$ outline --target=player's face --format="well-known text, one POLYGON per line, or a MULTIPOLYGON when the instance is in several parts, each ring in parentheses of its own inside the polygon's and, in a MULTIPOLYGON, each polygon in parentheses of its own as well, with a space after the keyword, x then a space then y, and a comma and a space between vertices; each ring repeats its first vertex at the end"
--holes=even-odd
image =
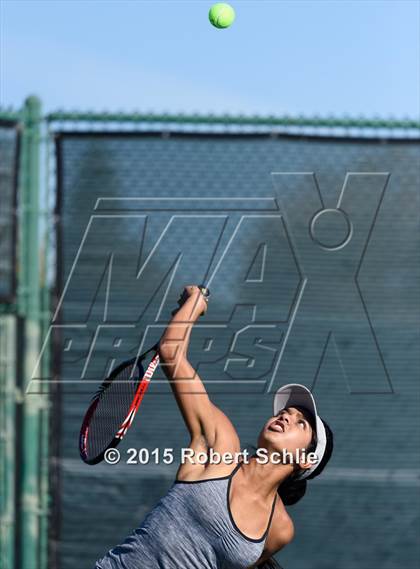
POLYGON ((310 421, 312 422, 309 413, 302 408, 292 407, 281 410, 278 415, 270 418, 264 426, 259 436, 258 442, 258 446, 265 448, 269 451, 275 451, 280 452, 284 450, 294 454, 297 449, 307 449, 311 443, 313 432, 310 421))

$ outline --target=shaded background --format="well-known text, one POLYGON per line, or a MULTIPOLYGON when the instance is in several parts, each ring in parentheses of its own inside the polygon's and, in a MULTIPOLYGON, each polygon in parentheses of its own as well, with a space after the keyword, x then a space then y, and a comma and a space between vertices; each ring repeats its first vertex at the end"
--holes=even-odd
MULTIPOLYGON (((122 335, 121 360, 140 344, 144 328, 152 322, 163 325, 184 283, 203 281, 203 223, 195 224, 193 197, 216 198, 198 213, 225 215, 229 218, 219 242, 220 222, 209 219, 208 247, 215 252, 212 267, 216 266, 242 215, 258 215, 259 230, 240 236, 233 255, 227 255, 212 280, 212 303, 203 325, 226 324, 229 329, 202 363, 202 333, 197 329, 192 336, 191 356, 215 402, 229 415, 238 430, 243 445, 256 443, 257 434, 272 411, 272 390, 289 381, 299 381, 313 388, 320 412, 334 430, 337 450, 321 478, 309 482, 306 498, 289 510, 296 523, 296 540, 277 556, 287 568, 417 567, 419 559, 418 547, 420 474, 418 455, 419 353, 418 182, 417 143, 250 136, 123 135, 63 135, 59 139, 61 174, 59 178, 62 284, 69 282, 60 312, 62 324, 84 323, 92 333, 105 316, 104 275, 111 253, 113 258, 107 324, 136 324, 122 335), (287 343, 284 336, 297 301, 296 291, 302 284, 278 210, 261 212, 261 202, 246 212, 246 198, 275 198, 300 212, 309 210, 302 181, 294 187, 276 189, 271 173, 284 171, 315 172, 325 206, 335 208, 347 172, 388 172, 390 176, 357 278, 362 297, 354 305, 345 288, 357 276, 346 265, 343 253, 362 237, 357 229, 343 250, 326 252, 308 240, 311 264, 300 267, 308 281, 304 295, 311 294, 308 307, 301 303, 287 343), (232 334, 253 320, 245 306, 230 319, 232 304, 255 304, 256 322, 276 325, 262 340, 279 353, 284 342, 286 347, 275 375, 265 365, 268 355, 255 355, 255 366, 249 370, 246 359, 255 350, 249 341, 239 351, 231 348, 232 334), (134 278, 171 217, 175 213, 192 216, 181 262, 166 274, 182 236, 175 227, 147 267, 146 277, 134 278), (375 364, 375 350, 364 354, 357 343, 372 343, 372 330, 365 334, 366 315, 356 311, 363 298, 385 367, 375 364), (312 283, 313 270, 331 254, 343 257, 332 273, 326 270, 312 283), (346 342, 332 306, 348 303, 345 313, 346 342), (222 368, 234 354, 244 359, 231 377, 222 368), (266 269, 256 254, 264 239, 268 247, 266 269), (115 221, 98 220, 85 235, 91 215, 108 215, 115 221), (142 317, 152 289, 147 283, 153 283, 158 294, 142 317), (280 230, 270 242, 263 235, 268 226, 280 230), (166 290, 169 294, 160 318, 155 317, 166 290), (146 198, 167 197, 160 209, 146 198), (97 211, 97 198, 124 197, 124 201, 103 200, 97 211), (250 267, 262 277, 259 283, 248 276, 250 267), (77 254, 77 262, 71 280, 67 280, 77 254), (128 216, 147 216, 147 227, 137 218, 128 216), (238 207, 230 197, 243 199, 238 207), (172 197, 182 198, 173 207, 172 197), (268 304, 272 316, 263 312, 268 304), (348 350, 354 359, 344 359, 348 350)), ((129 534, 172 483, 177 467, 160 464, 85 467, 79 459, 75 442, 91 385, 79 382, 61 387, 62 415, 59 452, 61 529, 58 548, 60 567, 91 567, 93 561, 129 534)), ((172 448, 179 458, 179 448, 188 444, 188 434, 169 388, 160 373, 153 382, 137 421, 121 447, 124 461, 129 447, 172 448)), ((60 379, 75 379, 92 338, 85 332, 71 336, 78 346, 62 360, 60 379)), ((367 177, 360 188, 348 187, 347 210, 371 223, 369 192, 376 190, 367 177)), ((95 343, 95 356, 86 378, 98 378, 109 360, 111 332, 95 343)), ((297 244, 309 228, 290 219, 285 228, 297 244)), ((324 227, 323 241, 333 243, 340 239, 341 228, 332 224, 324 227)), ((159 331, 148 333, 149 343, 158 339, 159 331)), ((307 251, 296 249, 297 256, 303 259, 307 251)))

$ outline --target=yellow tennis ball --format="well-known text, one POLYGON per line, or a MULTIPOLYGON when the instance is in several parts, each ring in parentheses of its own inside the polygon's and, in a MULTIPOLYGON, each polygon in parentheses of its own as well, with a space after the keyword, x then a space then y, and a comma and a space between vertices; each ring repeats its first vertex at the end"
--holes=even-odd
POLYGON ((235 18, 235 12, 233 8, 228 4, 224 3, 216 3, 210 8, 209 15, 209 19, 212 25, 218 28, 226 28, 230 26, 233 22, 235 18))

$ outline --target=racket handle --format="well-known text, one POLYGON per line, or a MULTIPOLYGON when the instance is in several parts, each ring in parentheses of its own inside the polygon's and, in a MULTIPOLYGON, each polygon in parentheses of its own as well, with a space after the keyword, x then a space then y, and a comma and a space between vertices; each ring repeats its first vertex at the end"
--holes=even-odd
POLYGON ((207 298, 211 297, 210 296, 210 290, 204 285, 198 285, 198 287, 203 295, 204 296, 207 298))
MULTIPOLYGON (((198 285, 198 287, 200 291, 204 297, 206 301, 207 304, 210 296, 210 290, 206 287, 203 285, 198 285)), ((201 315, 202 317, 205 313, 205 311, 201 313, 201 315)))

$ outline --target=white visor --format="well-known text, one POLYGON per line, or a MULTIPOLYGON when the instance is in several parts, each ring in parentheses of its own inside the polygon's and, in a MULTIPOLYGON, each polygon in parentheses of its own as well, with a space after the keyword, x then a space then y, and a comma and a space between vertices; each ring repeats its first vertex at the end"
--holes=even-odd
POLYGON ((275 416, 282 410, 287 407, 300 406, 308 410, 313 415, 315 422, 317 441, 317 445, 315 451, 318 461, 309 468, 301 472, 296 478, 299 479, 305 479, 316 470, 324 455, 327 441, 325 428, 323 423, 317 413, 315 401, 309 389, 300 384, 288 384, 278 389, 275 395, 273 405, 275 416))

